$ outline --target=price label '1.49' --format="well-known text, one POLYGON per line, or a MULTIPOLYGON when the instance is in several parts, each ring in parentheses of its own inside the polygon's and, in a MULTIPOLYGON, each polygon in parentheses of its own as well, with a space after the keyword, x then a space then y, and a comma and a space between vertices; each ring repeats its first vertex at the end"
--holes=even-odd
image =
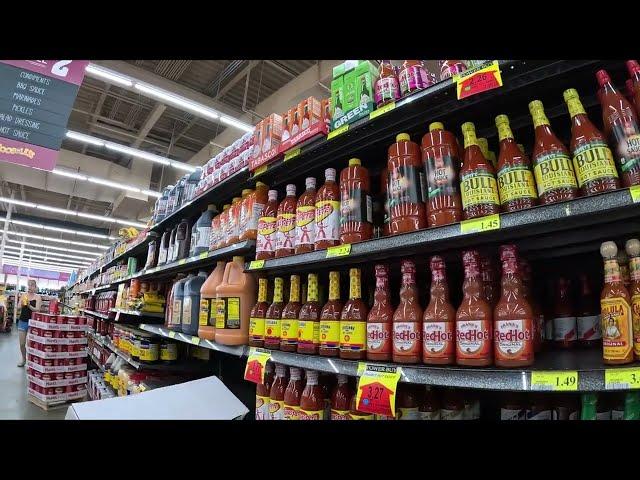
POLYGON ((532 372, 531 377, 531 390, 544 391, 577 391, 578 387, 578 371, 548 371, 546 372, 532 372))

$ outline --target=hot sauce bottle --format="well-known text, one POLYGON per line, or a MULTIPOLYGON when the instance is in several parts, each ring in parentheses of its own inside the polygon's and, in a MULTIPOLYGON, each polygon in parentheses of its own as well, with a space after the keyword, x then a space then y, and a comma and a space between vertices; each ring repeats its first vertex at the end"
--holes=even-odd
POLYGON ((432 256, 430 262, 432 278, 430 290, 430 300, 423 317, 423 364, 455 364, 455 324, 456 312, 450 301, 444 260, 439 256, 432 256))
POLYGON ((580 284, 580 292, 577 309, 577 330, 578 344, 583 347, 590 347, 599 344, 602 338, 601 329, 600 308, 587 275, 581 274, 579 278, 580 284))
POLYGON ((283 295, 283 279, 280 277, 274 277, 274 283, 273 302, 268 308, 265 315, 265 331, 264 346, 265 348, 278 350, 280 348, 281 330, 281 319, 282 309, 284 308, 283 295))
POLYGON ((301 308, 300 297, 300 275, 291 275, 290 280, 289 297, 289 301, 284 307, 281 314, 280 339, 280 350, 290 352, 295 352, 297 348, 298 332, 298 315, 301 308))
POLYGON ((373 235, 372 214, 372 202, 370 194, 370 180, 368 170, 361 166, 361 160, 353 157, 349 162, 349 166, 340 172, 340 193, 341 199, 340 222, 340 244, 353 243, 371 239, 373 235))
POLYGON ((483 295, 488 304, 493 308, 499 299, 500 295, 500 284, 494 261, 487 253, 480 253, 480 271, 483 291, 483 295))
POLYGON ((334 389, 331 396, 331 420, 350 420, 350 412, 352 400, 354 393, 349 385, 348 376, 342 374, 338 374, 338 378, 337 385, 334 389))
POLYGON ((426 385, 424 394, 419 408, 420 420, 441 420, 440 402, 434 388, 432 386, 426 385))
POLYGON ((545 319, 543 311, 536 299, 532 288, 532 276, 531 267, 527 260, 521 258, 519 262, 523 287, 523 295, 530 305, 533 312, 534 349, 536 353, 540 351, 544 342, 545 324, 545 319))
POLYGON ((336 171, 332 168, 325 169, 325 184, 318 191, 316 196, 315 213, 315 250, 321 250, 339 244, 340 218, 340 192, 339 187, 335 181, 336 177, 336 171))
POLYGON ((426 71, 425 71, 422 60, 405 60, 403 63, 399 73, 399 81, 401 94, 403 97, 412 92, 426 88, 431 85, 426 71))
POLYGON ((410 140, 409 134, 403 133, 396 136, 396 142, 388 148, 388 175, 389 179, 388 186, 390 222, 390 231, 392 235, 415 231, 427 227, 426 216, 426 208, 424 202, 424 177, 420 155, 420 149, 418 145, 410 140))
POLYGON ((350 420, 375 420, 375 415, 370 413, 362 412, 357 410, 356 399, 357 395, 355 394, 352 396, 350 413, 349 414, 350 420))
POLYGON ((268 200, 258 221, 256 247, 256 260, 270 259, 275 257, 277 234, 277 210, 278 206, 277 197, 278 193, 277 190, 269 190, 268 195, 268 200))
POLYGON ((638 113, 640 110, 640 66, 636 60, 628 60, 626 64, 629 75, 631 78, 627 82, 631 81, 631 86, 632 102, 635 108, 635 113, 638 113))
POLYGON ((274 367, 272 362, 267 362, 265 368, 266 374, 265 372, 264 383, 256 384, 256 399, 255 416, 256 420, 270 420, 269 407, 269 399, 271 386, 274 380, 274 367))
POLYGON ((474 123, 468 122, 462 125, 462 129, 464 136, 464 153, 463 164, 460 172, 461 184, 461 194, 464 220, 500 213, 498 190, 493 167, 485 158, 481 151, 477 141, 474 123))
POLYGON ((457 389, 452 389, 450 388, 445 390, 442 396, 441 415, 441 420, 463 420, 465 407, 464 398, 461 391, 457 389))
POLYGON ((305 179, 306 191, 298 198, 296 209, 296 226, 295 249, 295 254, 310 252, 314 250, 315 232, 315 222, 316 180, 312 176, 305 179))
POLYGON ((300 404, 298 412, 298 420, 324 420, 324 393, 321 385, 319 385, 318 376, 318 372, 313 370, 306 370, 306 384, 300 398, 300 404))
POLYGON ((302 372, 300 368, 294 367, 290 367, 290 377, 289 382, 284 394, 284 420, 298 420, 300 407, 300 403, 303 387, 302 372))
POLYGON ((396 420, 419 420, 420 416, 419 409, 420 403, 417 395, 416 386, 411 384, 404 384, 402 383, 398 385, 396 403, 396 420))
POLYGON ((422 156, 427 182, 427 222, 429 227, 434 227, 462 221, 462 206, 459 188, 458 172, 460 163, 460 154, 457 141, 452 133, 444 130, 443 124, 439 122, 429 124, 429 132, 423 136, 421 142, 422 156))
POLYGON ((603 289, 600 297, 602 334, 603 340, 603 360, 605 364, 623 364, 630 363, 634 360, 633 343, 633 327, 629 293, 623 284, 617 259, 617 248, 616 243, 608 241, 601 245, 600 252, 604 260, 604 269, 605 275, 603 289))
POLYGON ((324 373, 320 373, 319 378, 319 383, 323 390, 324 402, 324 419, 329 420, 331 417, 331 394, 337 382, 336 376, 332 374, 324 373))
POLYGON ((340 335, 340 316, 343 308, 343 304, 340 300, 340 273, 332 270, 329 274, 329 298, 326 304, 324 305, 320 314, 319 331, 319 349, 318 353, 322 356, 336 357, 339 355, 340 335))
POLYGON ((251 239, 256 240, 258 223, 259 219, 262 215, 263 210, 268 200, 268 189, 267 185, 261 182, 256 182, 256 189, 243 200, 240 213, 240 241, 251 239))
POLYGON ((288 381, 287 378, 287 366, 280 364, 276 364, 276 375, 270 389, 269 402, 269 415, 271 420, 284 420, 284 396, 288 381))
POLYGON ((366 330, 367 332, 366 322, 368 311, 367 306, 361 298, 361 270, 358 268, 350 268, 350 288, 349 299, 344 306, 340 318, 340 350, 339 354, 340 358, 358 360, 366 358, 366 330))
POLYGON ((267 278, 258 278, 258 297, 257 302, 252 309, 250 314, 249 337, 249 346, 260 347, 264 347, 265 333, 265 318, 269 305, 267 301, 267 278))
POLYGON ((378 361, 390 361, 392 354, 392 335, 391 333, 394 310, 391 304, 391 298, 389 290, 388 266, 379 264, 375 266, 376 284, 374 294, 374 302, 367 318, 367 359, 378 361))
POLYGON ((294 254, 295 236, 295 230, 296 208, 297 203, 296 198, 296 187, 293 183, 286 186, 287 197, 281 201, 278 207, 277 216, 277 231, 275 257, 278 258, 294 254))
POLYGON ((318 301, 318 278, 317 274, 312 273, 308 275, 306 302, 300 310, 299 314, 297 343, 298 342, 297 352, 304 354, 312 354, 317 355, 319 350, 320 324, 319 319, 321 306, 318 301))
POLYGON ((229 223, 230 209, 231 205, 226 203, 223 207, 223 211, 220 215, 220 234, 216 244, 215 249, 223 248, 227 242, 227 237, 229 230, 229 223))
POLYGON ((499 367, 515 367, 532 365, 534 360, 534 313, 525 295, 522 281, 518 266, 516 245, 504 245, 499 248, 502 265, 501 296, 494 310, 494 347, 495 365, 499 367))
POLYGON ((622 186, 628 187, 640 184, 640 128, 637 115, 626 98, 615 90, 608 74, 604 69, 595 73, 601 89, 601 94, 599 98, 602 108, 604 130, 613 148, 614 156, 619 166, 622 176, 622 186))
POLYGON ((548 119, 545 114, 543 104, 538 99, 529 103, 529 109, 532 116, 535 129, 535 140, 532 155, 535 176, 540 204, 545 205, 576 198, 578 194, 578 187, 573 169, 572 163, 565 146, 555 135, 552 130, 548 119))
POLYGON ((404 259, 401 264, 402 282, 400 292, 400 300, 393 316, 393 351, 392 358, 395 363, 420 363, 422 359, 422 329, 423 311, 419 301, 415 276, 416 272, 415 263, 411 260, 404 259))
POLYGON ((453 76, 454 75, 461 73, 467 70, 467 66, 465 64, 462 60, 443 60, 441 64, 440 77, 441 80, 444 80, 453 76))
POLYGON ((375 84, 375 92, 374 94, 377 107, 379 108, 384 105, 399 99, 400 95, 399 83, 394 66, 391 64, 390 60, 381 60, 378 79, 375 84))
POLYGON ((591 123, 580 101, 578 93, 575 89, 568 89, 563 93, 564 99, 568 107, 572 122, 572 133, 570 147, 573 158, 573 164, 579 187, 582 195, 591 195, 619 188, 619 180, 613 156, 602 133, 591 123))
POLYGON ((511 130, 508 117, 504 115, 498 115, 495 120, 500 142, 500 150, 498 160, 498 167, 497 180, 501 207, 503 211, 510 212, 532 207, 536 205, 537 201, 536 187, 528 157, 519 149, 511 130))
POLYGON ((456 364, 467 366, 486 366, 491 365, 493 360, 492 349, 493 318, 491 306, 486 302, 482 290, 482 284, 479 271, 479 255, 477 251, 472 250, 463 252, 463 260, 465 276, 463 284, 463 298, 456 314, 456 364))
POLYGON ((637 239, 631 239, 626 242, 626 250, 630 258, 629 262, 631 283, 629 291, 631 298, 632 321, 633 325, 634 349, 636 359, 640 358, 640 241, 637 239))
POLYGON ((577 337, 577 322, 574 308, 570 293, 570 285, 568 280, 563 277, 559 277, 557 282, 554 306, 553 329, 553 341, 556 346, 562 348, 572 348, 576 345, 577 337))

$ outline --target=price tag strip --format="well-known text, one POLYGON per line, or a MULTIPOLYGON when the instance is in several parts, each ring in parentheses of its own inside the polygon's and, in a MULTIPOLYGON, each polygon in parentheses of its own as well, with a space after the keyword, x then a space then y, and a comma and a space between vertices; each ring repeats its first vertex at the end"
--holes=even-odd
POLYGON ((249 353, 245 370, 244 377, 245 380, 258 384, 264 383, 264 378, 266 371, 266 363, 271 357, 271 351, 254 347, 251 347, 249 353))
POLYGON ((396 108, 396 106, 395 102, 391 102, 376 110, 375 110, 369 114, 369 119, 371 120, 387 113, 392 110, 396 108))
POLYGON ((629 191, 633 202, 636 203, 640 201, 640 185, 636 185, 631 187, 630 187, 629 191))
POLYGON ((359 363, 358 368, 358 373, 359 379, 356 400, 357 410, 363 412, 395 417, 395 405, 397 384, 400 378, 402 372, 401 367, 395 366, 388 366, 363 363, 359 363))
POLYGON ((351 244, 345 244, 337 246, 329 247, 327 250, 326 257, 324 258, 329 258, 346 256, 350 255, 351 249, 351 244))
POLYGON ((475 219, 461 221, 460 223, 461 234, 478 233, 493 230, 500 229, 500 214, 495 214, 475 219))
POLYGON ((327 140, 333 139, 334 138, 344 133, 348 130, 349 126, 349 124, 345 124, 337 129, 330 132, 327 136, 327 140))
POLYGON ((531 373, 531 390, 538 391, 578 391, 578 381, 579 377, 577 371, 570 371, 556 371, 534 372, 531 373))
POLYGON ((300 155, 301 151, 301 148, 296 148, 286 152, 284 156, 284 162, 286 162, 300 155))
POLYGON ((620 368, 616 369, 605 369, 605 390, 619 390, 640 389, 640 368, 620 368))
POLYGON ((499 67, 498 61, 494 60, 490 65, 477 67, 453 76, 453 80, 456 84, 457 96, 458 100, 464 99, 473 95, 501 87, 503 84, 499 67))

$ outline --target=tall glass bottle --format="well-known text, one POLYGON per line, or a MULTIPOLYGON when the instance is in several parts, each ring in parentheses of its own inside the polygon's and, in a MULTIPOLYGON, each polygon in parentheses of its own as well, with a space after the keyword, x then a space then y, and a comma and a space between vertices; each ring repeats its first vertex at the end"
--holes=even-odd
POLYGON ((412 260, 405 260, 401 262, 402 282, 400 292, 400 300, 393 316, 393 351, 392 358, 395 363, 420 363, 422 359, 422 329, 423 311, 419 301, 415 277, 416 273, 415 264, 412 260))
POLYGON ((277 276, 274 280, 273 302, 268 308, 265 315, 265 328, 264 347, 266 348, 278 350, 280 348, 281 332, 281 319, 282 309, 284 308, 283 295, 283 279, 277 276))
POLYGON ((291 275, 290 280, 289 297, 289 301, 284 307, 281 314, 280 350, 290 352, 296 352, 298 344, 298 316, 301 308, 300 297, 300 275, 291 275))
POLYGON ((633 327, 634 347, 634 352, 636 359, 640 358, 640 241, 637 239, 631 239, 626 242, 626 250, 629 257, 630 275, 631 283, 629 291, 631 298, 631 303, 633 327))
POLYGON ((444 260, 439 256, 432 256, 430 262, 430 266, 432 278, 430 290, 430 300, 423 317, 423 350, 422 359, 424 364, 432 364, 445 365, 455 363, 455 322, 456 312, 450 301, 444 260))
POLYGON ((392 353, 392 326, 394 310, 391 303, 391 298, 389 289, 388 268, 386 265, 377 264, 375 268, 376 285, 374 295, 374 302, 367 318, 367 359, 377 361, 390 361, 392 353))
POLYGON ((298 329, 298 336, 297 341, 298 343, 297 352, 305 354, 318 354, 320 334, 320 326, 319 319, 321 306, 318 301, 319 294, 318 291, 318 276, 314 273, 308 274, 306 301, 299 312, 298 329))
POLYGON ((320 314, 319 331, 319 355, 324 356, 335 357, 339 355, 340 338, 340 317, 343 307, 340 297, 340 274, 336 270, 329 272, 329 298, 327 302, 323 307, 320 314))
POLYGON ((367 306, 361 297, 361 270, 358 268, 350 268, 350 288, 349 299, 346 303, 341 313, 340 322, 340 358, 358 360, 366 358, 366 319, 368 314, 368 310, 367 306))
POLYGON ((562 348, 572 348, 576 345, 577 337, 577 322, 575 310, 570 293, 570 285, 568 279, 562 276, 557 279, 556 292, 554 306, 553 331, 553 341, 556 346, 562 348))

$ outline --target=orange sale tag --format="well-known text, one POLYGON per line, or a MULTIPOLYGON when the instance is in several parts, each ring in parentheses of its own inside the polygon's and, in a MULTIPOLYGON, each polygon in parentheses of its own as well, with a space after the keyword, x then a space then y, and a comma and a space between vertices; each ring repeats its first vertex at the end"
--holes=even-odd
POLYGON ((245 370, 244 379, 251 382, 258 384, 264 383, 264 378, 266 371, 266 364, 271 356, 271 352, 263 349, 252 347, 249 353, 245 370))
POLYGON ((401 367, 359 363, 358 368, 359 381, 356 400, 357 410, 361 412, 370 413, 395 417, 395 404, 397 384, 401 375, 401 367))

